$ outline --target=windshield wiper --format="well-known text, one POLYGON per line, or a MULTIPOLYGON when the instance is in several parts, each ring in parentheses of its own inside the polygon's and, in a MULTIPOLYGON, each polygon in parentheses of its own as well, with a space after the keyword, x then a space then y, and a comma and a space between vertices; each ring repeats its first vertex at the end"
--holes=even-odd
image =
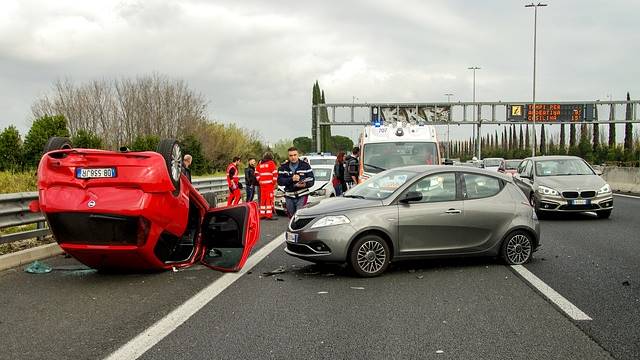
POLYGON ((386 169, 381 167, 370 164, 369 164, 366 163, 362 165, 367 166, 381 171, 385 171, 386 169))
POLYGON ((361 199, 365 199, 365 197, 360 195, 343 195, 343 197, 348 198, 354 198, 361 199))

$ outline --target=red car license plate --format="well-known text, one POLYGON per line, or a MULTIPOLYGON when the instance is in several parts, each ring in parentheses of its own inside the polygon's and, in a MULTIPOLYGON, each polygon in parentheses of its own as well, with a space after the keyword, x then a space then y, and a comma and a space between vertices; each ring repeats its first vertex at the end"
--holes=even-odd
POLYGON ((116 168, 76 168, 76 177, 81 179, 98 178, 112 178, 116 177, 116 168))

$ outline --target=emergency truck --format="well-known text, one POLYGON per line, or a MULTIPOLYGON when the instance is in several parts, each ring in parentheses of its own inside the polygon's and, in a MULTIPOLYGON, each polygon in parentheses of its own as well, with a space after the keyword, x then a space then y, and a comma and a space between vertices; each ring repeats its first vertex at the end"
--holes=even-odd
POLYGON ((371 125, 366 125, 361 134, 359 142, 360 152, 360 183, 373 175, 382 171, 398 167, 412 165, 437 165, 441 164, 440 151, 435 126, 422 123, 398 122, 382 124, 373 121, 371 125))

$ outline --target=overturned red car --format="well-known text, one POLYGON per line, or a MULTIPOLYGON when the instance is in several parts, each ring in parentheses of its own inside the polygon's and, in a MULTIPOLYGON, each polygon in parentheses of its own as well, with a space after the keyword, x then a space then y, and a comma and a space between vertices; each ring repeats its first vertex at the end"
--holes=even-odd
POLYGON ((41 211, 45 216, 55 239, 64 251, 89 267, 107 270, 161 270, 189 266, 199 261, 212 268, 224 271, 238 271, 243 266, 259 237, 260 225, 256 206, 253 202, 225 208, 212 208, 204 197, 196 190, 182 173, 182 156, 179 143, 171 139, 162 140, 156 151, 131 152, 126 149, 115 151, 73 148, 67 138, 50 138, 38 168, 38 182, 39 200, 31 204, 32 211, 41 211))

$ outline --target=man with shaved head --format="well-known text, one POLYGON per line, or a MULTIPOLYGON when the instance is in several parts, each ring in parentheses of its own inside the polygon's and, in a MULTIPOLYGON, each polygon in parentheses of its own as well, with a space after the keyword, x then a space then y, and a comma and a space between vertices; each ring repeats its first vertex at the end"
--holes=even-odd
POLYGON ((188 154, 185 154, 183 158, 183 163, 182 170, 183 174, 187 177, 190 183, 192 182, 191 176, 191 172, 190 168, 189 168, 192 162, 192 156, 188 154))

